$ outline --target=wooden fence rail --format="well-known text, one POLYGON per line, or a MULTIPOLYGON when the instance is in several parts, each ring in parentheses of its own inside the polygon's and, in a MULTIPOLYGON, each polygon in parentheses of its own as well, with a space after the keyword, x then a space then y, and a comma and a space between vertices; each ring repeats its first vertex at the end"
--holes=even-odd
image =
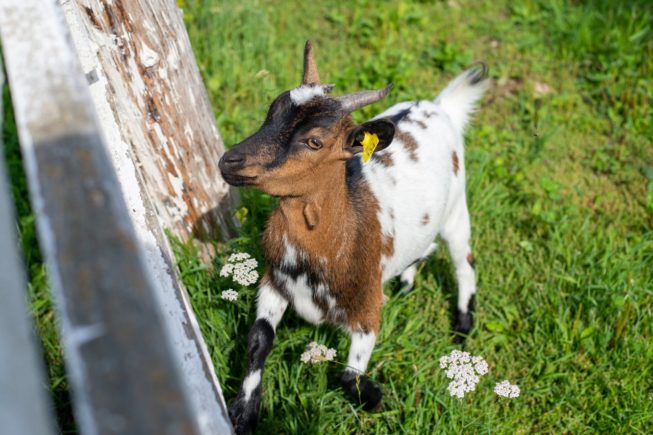
MULTIPOLYGON (((49 435, 54 434, 54 421, 50 411, 51 402, 46 396, 45 380, 31 328, 27 318, 26 285, 19 254, 15 230, 13 206, 10 200, 10 190, 2 156, 3 144, 0 136, 0 424, 1 432, 7 434, 38 434, 49 435)), ((0 90, 4 83, 2 63, 0 58, 0 90)), ((2 124, 2 99, 0 99, 0 127, 2 124)))
MULTIPOLYGON (((85 434, 106 433, 151 434, 195 433, 216 434, 232 432, 219 385, 187 296, 177 277, 158 216, 160 198, 151 198, 145 179, 155 176, 143 170, 143 155, 135 156, 133 149, 124 148, 126 133, 107 129, 121 121, 112 104, 117 100, 92 98, 87 79, 81 67, 60 4, 52 0, 4 0, 0 5, 0 33, 32 205, 36 218, 40 245, 46 262, 58 312, 67 370, 80 432, 85 434)), ((39 431, 21 433, 48 433, 39 431)))

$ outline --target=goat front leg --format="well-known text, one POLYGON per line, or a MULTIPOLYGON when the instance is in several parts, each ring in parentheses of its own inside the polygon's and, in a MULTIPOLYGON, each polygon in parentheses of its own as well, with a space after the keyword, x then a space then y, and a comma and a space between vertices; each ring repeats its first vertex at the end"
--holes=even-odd
POLYGON ((275 334, 275 330, 287 307, 288 301, 281 296, 268 281, 259 289, 257 305, 257 318, 249 332, 248 341, 248 349, 249 361, 247 373, 239 393, 229 410, 231 421, 237 434, 251 434, 255 429, 261 398, 261 387, 263 370, 266 359, 272 347, 275 334))
POLYGON ((347 366, 341 378, 342 387, 347 395, 355 402, 362 405, 365 410, 372 410, 378 407, 382 399, 383 394, 379 386, 364 374, 367 368, 376 340, 380 324, 380 318, 382 295, 380 290, 379 303, 372 307, 373 316, 369 316, 364 322, 356 322, 356 328, 350 328, 352 342, 349 350, 347 366))

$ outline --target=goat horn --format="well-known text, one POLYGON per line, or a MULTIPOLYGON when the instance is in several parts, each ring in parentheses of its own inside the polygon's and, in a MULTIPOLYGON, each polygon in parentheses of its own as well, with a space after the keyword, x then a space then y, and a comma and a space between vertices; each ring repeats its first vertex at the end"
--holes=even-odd
POLYGON ((341 104, 341 109, 349 113, 350 113, 360 108, 378 101, 384 98, 389 93, 392 88, 392 83, 383 88, 378 90, 363 91, 338 97, 336 98, 341 104))
POLYGON ((307 39, 304 51, 304 69, 303 84, 319 84, 320 82, 319 74, 313 56, 313 47, 311 41, 307 39))

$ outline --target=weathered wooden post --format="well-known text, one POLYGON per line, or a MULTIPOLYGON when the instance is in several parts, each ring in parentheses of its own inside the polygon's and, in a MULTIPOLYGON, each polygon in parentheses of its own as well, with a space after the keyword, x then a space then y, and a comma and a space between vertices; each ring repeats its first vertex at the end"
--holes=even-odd
MULTIPOLYGON (((55 434, 55 424, 51 414, 51 402, 47 397, 48 392, 32 330, 27 319, 26 283, 20 258, 15 230, 13 207, 10 200, 10 192, 4 164, 2 139, 0 136, 0 427, 3 434, 55 434)), ((0 58, 0 90, 4 83, 2 63, 0 58)), ((2 100, 0 97, 0 131, 3 124, 2 100)))
MULTIPOLYGON (((59 5, 52 0, 5 0, 0 5, 0 29, 32 204, 37 220, 40 245, 45 257, 62 327, 67 369, 73 392, 75 412, 82 433, 229 433, 231 429, 214 372, 185 293, 177 281, 168 248, 148 195, 144 174, 137 170, 147 156, 134 155, 129 148, 107 147, 87 84, 69 37, 59 5)), ((130 138, 109 131, 103 133, 121 143, 130 138)), ((100 119, 108 114, 100 109, 100 119)))
POLYGON ((160 224, 182 239, 187 240, 191 234, 215 238, 223 234, 231 235, 235 222, 231 216, 233 198, 218 169, 218 161, 224 149, 183 21, 183 17, 174 0, 67 0, 62 2, 67 22, 84 71, 89 81, 93 98, 112 153, 129 153, 135 162, 142 186, 157 213, 160 224))

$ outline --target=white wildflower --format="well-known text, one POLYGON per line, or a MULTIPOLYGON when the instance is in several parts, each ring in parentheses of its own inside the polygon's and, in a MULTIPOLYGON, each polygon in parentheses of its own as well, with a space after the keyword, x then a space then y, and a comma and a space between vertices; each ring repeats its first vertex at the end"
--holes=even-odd
POLYGON ((251 255, 247 253, 242 252, 238 252, 230 255, 229 259, 228 257, 228 262, 231 263, 240 262, 251 258, 251 255))
POLYGON ((300 358, 303 363, 311 363, 315 364, 324 361, 331 361, 335 358, 336 354, 336 349, 327 348, 325 345, 319 344, 315 342, 311 342, 307 347, 306 351, 302 354, 300 358))
POLYGON ((449 356, 450 362, 455 363, 468 363, 471 359, 470 353, 466 352, 457 350, 453 350, 449 356))
POLYGON ((307 363, 311 360, 311 354, 307 351, 303 353, 302 353, 300 357, 300 360, 304 363, 306 364, 307 363))
POLYGON ((232 289, 227 289, 229 290, 222 291, 221 296, 222 299, 230 301, 236 301, 238 297, 238 292, 232 289))
POLYGON ((254 284, 258 281, 259 275, 256 269, 258 262, 247 253, 241 252, 231 254, 228 258, 227 263, 220 269, 220 276, 223 277, 232 276, 233 280, 239 284, 246 286, 254 284))
POLYGON ((488 364, 482 357, 478 356, 474 356, 473 358, 472 356, 472 363, 477 374, 479 375, 483 375, 487 374, 489 370, 489 366, 488 364))
POLYGON ((465 391, 464 385, 461 383, 454 381, 448 385, 448 389, 451 396, 460 398, 464 397, 465 391))
POLYGON ((226 277, 232 274, 233 272, 234 265, 232 264, 226 264, 221 268, 220 272, 220 276, 222 277, 226 277))
POLYGON ((445 369, 447 378, 452 379, 448 387, 449 392, 451 396, 460 398, 464 397, 465 393, 474 391, 477 385, 480 380, 480 376, 487 374, 489 367, 487 363, 482 357, 476 356, 472 356, 467 352, 457 350, 453 350, 450 355, 441 357, 439 361, 441 369, 445 369))
POLYGON ((520 393, 520 388, 516 385, 510 384, 509 380, 505 380, 496 384, 494 390, 495 393, 500 396, 510 398, 514 398, 519 397, 520 393))
POLYGON ((337 353, 335 349, 329 348, 324 354, 324 356, 327 361, 331 361, 335 359, 336 353, 337 353))

